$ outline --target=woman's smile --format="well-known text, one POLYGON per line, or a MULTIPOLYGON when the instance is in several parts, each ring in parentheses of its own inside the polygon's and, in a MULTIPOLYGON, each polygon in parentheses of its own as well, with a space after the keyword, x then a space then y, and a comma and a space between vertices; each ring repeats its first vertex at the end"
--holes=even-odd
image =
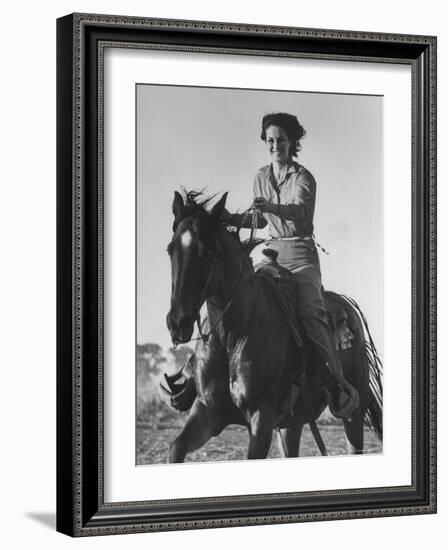
POLYGON ((265 138, 266 145, 273 161, 279 163, 285 163, 289 161, 291 156, 290 151, 292 144, 283 128, 275 125, 271 125, 266 130, 266 140, 265 138))

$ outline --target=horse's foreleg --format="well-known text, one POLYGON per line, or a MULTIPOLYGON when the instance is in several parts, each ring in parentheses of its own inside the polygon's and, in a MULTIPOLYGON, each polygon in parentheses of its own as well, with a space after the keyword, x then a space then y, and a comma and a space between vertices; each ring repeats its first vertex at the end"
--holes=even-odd
POLYGON ((297 425, 280 429, 277 435, 277 442, 280 453, 282 458, 295 457, 299 456, 300 441, 302 432, 303 424, 299 424, 297 425))
POLYGON ((252 415, 249 426, 250 434, 248 453, 248 459, 257 459, 266 458, 269 451, 272 439, 273 427, 272 418, 273 420, 273 415, 270 410, 262 411, 260 410, 252 415))
POLYGON ((183 462, 187 454, 203 446, 210 438, 219 434, 224 427, 223 423, 211 415, 209 411, 197 398, 194 403, 189 416, 183 429, 177 438, 171 444, 169 449, 168 462, 172 463, 183 462))

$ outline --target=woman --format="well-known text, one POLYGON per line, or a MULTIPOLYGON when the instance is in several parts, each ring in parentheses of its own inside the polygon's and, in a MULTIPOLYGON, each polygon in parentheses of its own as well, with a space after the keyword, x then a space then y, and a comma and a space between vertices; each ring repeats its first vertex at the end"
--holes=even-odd
MULTIPOLYGON (((262 214, 264 221, 259 215, 259 226, 269 225, 270 239, 264 244, 278 252, 278 263, 292 272, 297 282, 298 301, 297 306, 300 318, 309 339, 314 343, 332 375, 327 377, 326 387, 330 396, 330 409, 336 417, 349 417, 358 404, 358 393, 344 378, 341 364, 328 318, 322 294, 320 264, 313 236, 313 220, 315 205, 316 183, 311 173, 304 167, 293 160, 301 148, 300 141, 306 133, 295 116, 285 113, 276 113, 263 116, 261 138, 265 143, 271 160, 270 164, 261 168, 255 176, 254 183, 254 207, 262 214)), ((229 223, 246 227, 251 226, 247 214, 229 215, 229 223)))

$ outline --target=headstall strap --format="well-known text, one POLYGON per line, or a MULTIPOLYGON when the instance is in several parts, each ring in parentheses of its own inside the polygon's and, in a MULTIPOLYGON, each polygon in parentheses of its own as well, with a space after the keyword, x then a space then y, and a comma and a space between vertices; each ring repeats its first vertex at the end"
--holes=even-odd
POLYGON ((201 294, 200 302, 200 306, 196 320, 198 331, 200 336, 192 339, 193 340, 202 340, 206 344, 216 327, 230 307, 235 299, 239 289, 240 288, 244 273, 244 262, 241 263, 241 269, 238 281, 234 293, 222 310, 212 325, 207 333, 203 333, 200 313, 200 309, 205 301, 206 299, 206 292, 211 281, 215 265, 219 251, 219 245, 217 240, 215 237, 215 254, 208 278, 201 294))

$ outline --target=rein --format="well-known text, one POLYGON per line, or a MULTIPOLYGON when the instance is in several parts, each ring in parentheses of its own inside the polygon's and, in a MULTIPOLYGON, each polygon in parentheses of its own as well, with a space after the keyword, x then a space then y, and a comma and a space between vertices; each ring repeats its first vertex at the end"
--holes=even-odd
POLYGON ((218 325, 219 323, 234 301, 236 297, 242 282, 244 273, 244 264, 241 262, 241 268, 237 284, 233 293, 233 294, 215 320, 207 333, 203 333, 200 313, 200 309, 206 300, 206 295, 208 288, 211 283, 218 257, 219 247, 217 239, 215 235, 215 253, 208 277, 200 296, 200 305, 196 321, 200 337, 191 338, 193 340, 202 340, 205 345, 207 343, 211 335, 218 325))
MULTIPOLYGON (((201 321, 200 310, 207 298, 207 292, 212 281, 217 263, 220 249, 216 234, 215 236, 215 250, 211 267, 205 284, 201 292, 199 303, 200 304, 196 320, 199 336, 193 338, 189 341, 194 341, 201 340, 205 344, 207 343, 211 335, 233 303, 239 291, 244 275, 244 263, 242 262, 237 284, 231 297, 221 311, 206 334, 202 330, 202 325, 201 321)), ((252 207, 251 212, 252 219, 249 243, 253 242, 255 239, 255 235, 258 228, 258 210, 252 207)))
MULTIPOLYGON (((219 323, 234 301, 241 285, 244 273, 244 266, 241 262, 241 269, 237 284, 233 294, 212 325, 207 333, 203 333, 201 324, 201 320, 199 308, 196 321, 200 337, 192 338, 192 340, 201 340, 206 344, 214 330, 215 330, 219 323)), ((217 260, 219 247, 216 235, 215 237, 215 253, 209 275, 202 291, 200 300, 201 308, 206 299, 206 293, 211 282, 217 260)), ((251 212, 252 218, 251 229, 249 241, 250 243, 254 241, 257 229, 258 229, 258 210, 254 207, 251 212)))
POLYGON ((252 217, 251 226, 251 230, 250 234, 249 243, 251 243, 254 241, 258 227, 258 211, 256 208, 252 208, 252 212, 251 213, 252 217))
MULTIPOLYGON (((207 343, 211 335, 225 314, 231 306, 235 299, 242 282, 244 271, 244 266, 241 262, 241 269, 237 284, 233 294, 212 325, 207 334, 202 333, 200 313, 198 310, 198 315, 196 320, 200 336, 191 340, 197 340, 201 339, 204 343, 207 343)), ((216 252, 220 249, 215 235, 216 242, 215 247, 215 254, 213 262, 207 281, 201 294, 201 300, 200 298, 201 307, 206 298, 205 294, 211 281, 216 261, 217 254, 216 252)), ((250 238, 249 241, 250 243, 254 241, 256 232, 258 227, 258 216, 257 209, 253 208, 252 211, 252 218, 250 238)))

